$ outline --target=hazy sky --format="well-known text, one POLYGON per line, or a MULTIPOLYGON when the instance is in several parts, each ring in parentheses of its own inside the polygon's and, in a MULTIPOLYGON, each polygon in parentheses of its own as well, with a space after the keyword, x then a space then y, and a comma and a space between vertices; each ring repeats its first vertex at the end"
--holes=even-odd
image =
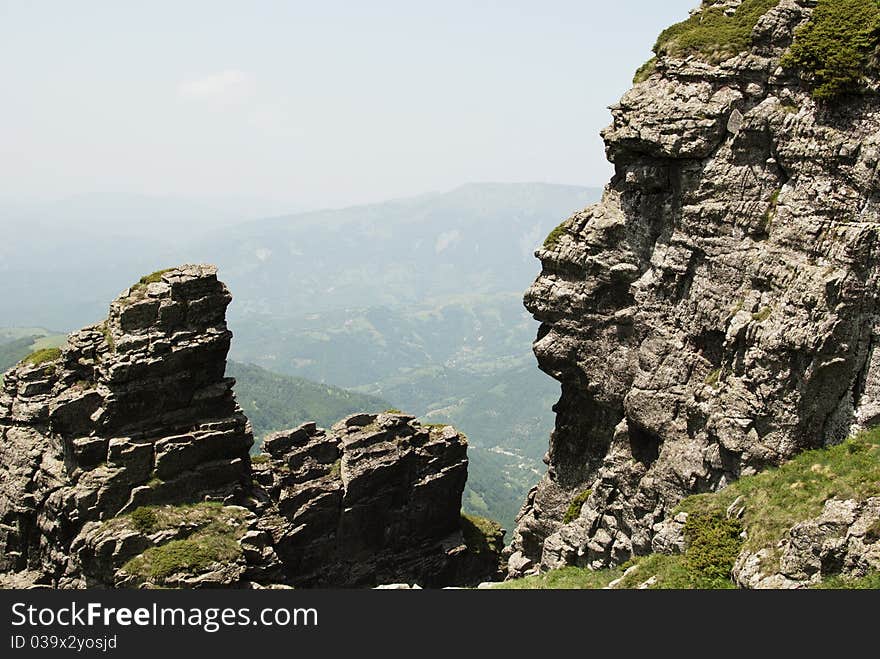
POLYGON ((698 0, 657 0, 409 1, 131 0, 0 0, 0 77, 4 86, 0 108, 0 199, 46 199, 97 192, 206 197, 234 195, 278 200, 298 206, 339 206, 450 188, 471 181, 536 181, 602 186, 610 173, 597 132, 611 119, 607 109, 628 87, 634 70, 650 56, 650 47, 662 28, 685 17, 698 0))

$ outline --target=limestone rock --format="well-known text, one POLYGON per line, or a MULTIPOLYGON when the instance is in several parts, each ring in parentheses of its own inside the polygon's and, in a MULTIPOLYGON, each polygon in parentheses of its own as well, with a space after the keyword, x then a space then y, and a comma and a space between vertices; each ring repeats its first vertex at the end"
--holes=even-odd
MULTIPOLYGON (((249 449, 253 442, 249 423, 234 400, 232 380, 223 377, 231 336, 224 318, 231 296, 210 265, 188 265, 162 272, 124 291, 111 305, 107 321, 72 334, 56 360, 38 365, 22 364, 6 374, 0 398, 0 570, 37 572, 40 582, 58 586, 77 576, 68 549, 85 526, 149 504, 243 499, 250 485, 249 449)), ((119 537, 128 553, 132 541, 119 537)))
MULTIPOLYGON (((525 295, 525 305, 542 324, 534 348, 541 369, 562 383, 546 474, 524 504, 508 554, 512 577, 566 564, 606 567, 655 550, 680 550, 681 541, 670 515, 682 497, 717 490, 738 478, 781 463, 802 451, 842 440, 854 430, 877 422, 880 397, 880 314, 878 276, 880 246, 876 172, 880 154, 880 102, 872 91, 849 99, 836 109, 817 104, 796 75, 778 66, 798 27, 809 18, 815 3, 808 0, 780 0, 755 26, 753 49, 718 64, 662 56, 649 80, 633 87, 612 110, 613 122, 603 133, 607 154, 616 169, 600 203, 575 214, 562 225, 562 234, 537 252, 543 271, 525 295), (586 489, 593 490, 578 519, 566 524, 563 517, 575 496, 586 489)), ((806 559, 791 546, 792 561, 800 565, 806 559)))

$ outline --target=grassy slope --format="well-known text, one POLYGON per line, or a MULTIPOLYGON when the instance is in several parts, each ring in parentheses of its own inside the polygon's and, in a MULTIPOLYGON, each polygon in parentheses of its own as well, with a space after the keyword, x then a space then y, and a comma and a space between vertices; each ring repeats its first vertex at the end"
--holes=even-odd
MULTIPOLYGON (((743 546, 752 550, 776 546, 787 530, 799 522, 818 516, 827 500, 834 497, 860 500, 880 494, 880 428, 875 428, 834 447, 805 452, 779 468, 743 478, 717 493, 697 495, 684 500, 677 509, 694 515, 723 517, 728 507, 738 499, 745 511, 741 522, 748 535, 743 546)), ((632 561, 636 567, 615 587, 620 588, 636 588, 652 577, 656 578, 651 588, 716 588, 733 587, 729 580, 706 581, 694 578, 694 560, 688 556, 652 554, 632 561)), ((506 583, 502 588, 603 588, 623 574, 620 568, 593 572, 583 568, 566 568, 560 571, 506 583)), ((828 588, 880 588, 880 575, 872 574, 862 579, 848 580, 837 577, 829 579, 821 586, 828 588)))

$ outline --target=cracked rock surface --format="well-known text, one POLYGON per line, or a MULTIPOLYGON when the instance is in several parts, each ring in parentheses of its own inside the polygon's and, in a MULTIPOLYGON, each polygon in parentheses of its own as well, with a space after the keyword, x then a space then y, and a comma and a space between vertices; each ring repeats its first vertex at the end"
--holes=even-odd
POLYGON ((511 577, 570 564, 603 568, 667 544, 665 522, 684 496, 717 490, 733 480, 782 462, 801 451, 835 442, 880 420, 880 362, 878 312, 878 168, 880 164, 880 103, 873 93, 852 97, 835 108, 818 106, 798 79, 778 66, 796 28, 808 19, 815 4, 807 0, 783 0, 757 22, 752 49, 714 66, 695 59, 659 58, 657 70, 612 107, 613 123, 602 133, 615 173, 600 203, 567 219, 560 237, 537 252, 543 271, 524 297, 527 308, 542 324, 534 348, 540 367, 563 385, 548 455, 548 471, 523 505, 509 552, 511 577), (592 491, 575 520, 563 522, 573 499, 587 490, 592 491))

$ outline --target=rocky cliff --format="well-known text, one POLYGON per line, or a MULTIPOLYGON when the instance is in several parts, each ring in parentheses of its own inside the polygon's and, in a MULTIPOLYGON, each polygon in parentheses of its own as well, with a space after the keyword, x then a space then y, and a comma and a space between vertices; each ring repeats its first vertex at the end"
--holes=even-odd
POLYGON ((442 585, 475 582, 491 577, 498 570, 498 554, 466 541, 460 516, 461 496, 467 474, 466 439, 451 428, 428 428, 401 414, 356 415, 325 431, 309 425, 273 436, 266 444, 267 453, 251 461, 252 432, 232 393, 234 381, 224 376, 231 335, 224 318, 231 296, 211 265, 177 267, 145 277, 113 301, 107 321, 72 334, 63 349, 38 351, 5 375, 0 405, 0 572, 5 585, 184 587, 219 586, 364 586, 392 580, 442 585))
POLYGON ((613 124, 602 133, 615 172, 601 203, 568 218, 538 252, 543 272, 525 295, 525 305, 542 324, 534 348, 540 367, 563 385, 545 475, 524 504, 509 553, 511 576, 569 564, 600 568, 664 548, 674 507, 687 495, 717 490, 741 477, 781 463, 805 450, 839 442, 856 429, 875 424, 880 416, 880 363, 878 311, 878 164, 880 160, 880 108, 874 79, 862 80, 858 92, 841 78, 834 96, 819 84, 828 71, 806 72, 790 54, 799 29, 836 7, 835 3, 810 0, 704 2, 689 20, 660 35, 656 58, 640 71, 635 85, 612 110, 613 124))

